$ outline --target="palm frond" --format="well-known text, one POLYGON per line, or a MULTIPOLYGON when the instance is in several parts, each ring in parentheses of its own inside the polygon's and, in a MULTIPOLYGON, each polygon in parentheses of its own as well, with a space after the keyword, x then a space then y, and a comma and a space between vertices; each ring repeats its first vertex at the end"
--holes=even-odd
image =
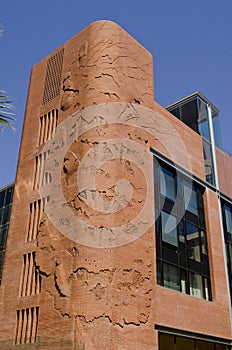
MULTIPOLYGON (((14 115, 13 111, 14 107, 11 102, 9 98, 4 90, 0 90, 0 125, 1 125, 5 125, 11 128, 11 129, 15 129, 12 123, 14 120, 15 119, 11 117, 14 115)), ((1 130, 1 126, 0 126, 0 130, 1 130)))
MULTIPOLYGON (((0 132, 2 128, 1 126, 4 125, 10 127, 11 129, 15 129, 12 123, 14 120, 15 119, 11 117, 14 115, 13 111, 14 107, 11 102, 11 101, 4 90, 0 89, 0 132)), ((0 24, 0 38, 3 34, 3 28, 0 24)))

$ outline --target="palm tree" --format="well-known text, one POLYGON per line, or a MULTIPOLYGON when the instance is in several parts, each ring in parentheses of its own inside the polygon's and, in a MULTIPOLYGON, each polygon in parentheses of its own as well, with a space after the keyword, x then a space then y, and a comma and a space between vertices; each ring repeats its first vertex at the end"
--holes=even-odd
MULTIPOLYGON (((1 132, 2 126, 6 125, 12 129, 14 129, 12 122, 14 120, 12 117, 13 113, 12 112, 13 106, 10 101, 9 98, 4 90, 0 89, 0 130, 1 132)), ((3 30, 0 26, 0 37, 2 36, 3 30)))
POLYGON ((10 111, 12 111, 13 107, 10 100, 9 99, 5 92, 6 91, 0 90, 0 130, 1 130, 3 125, 5 125, 11 128, 12 129, 14 129, 12 122, 14 120, 11 116, 14 114, 10 111))

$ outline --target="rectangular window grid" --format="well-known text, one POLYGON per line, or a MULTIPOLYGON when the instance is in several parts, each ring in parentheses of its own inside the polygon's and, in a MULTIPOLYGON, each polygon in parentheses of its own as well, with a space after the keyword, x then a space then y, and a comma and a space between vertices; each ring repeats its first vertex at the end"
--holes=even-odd
POLYGON ((15 345, 22 344, 28 344, 35 343, 36 341, 37 332, 38 324, 39 311, 39 307, 33 307, 29 308, 17 310, 16 322, 15 341, 15 345))
POLYGON ((224 344, 210 341, 208 340, 204 340, 185 337, 162 333, 159 333, 159 350, 228 350, 231 348, 230 347, 224 344))
POLYGON ((196 297, 208 300, 212 299, 211 294, 209 264, 203 202, 203 189, 198 185, 183 175, 176 173, 175 169, 154 158, 155 199, 156 215, 156 245, 157 267, 157 283, 162 286, 196 297))
POLYGON ((231 304, 232 306, 232 205, 222 201, 222 209, 223 225, 225 241, 226 248, 227 262, 227 266, 229 281, 231 304))
POLYGON ((0 284, 1 282, 2 274, 4 261, 6 245, 8 230, 10 219, 10 215, 12 203, 13 193, 14 189, 14 185, 9 185, 0 191, 0 284))

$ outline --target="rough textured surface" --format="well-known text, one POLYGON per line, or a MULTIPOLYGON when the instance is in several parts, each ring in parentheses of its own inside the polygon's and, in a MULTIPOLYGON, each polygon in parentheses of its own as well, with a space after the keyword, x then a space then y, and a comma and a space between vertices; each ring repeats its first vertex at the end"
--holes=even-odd
MULTIPOLYGON (((89 225, 95 226, 102 237, 110 227, 125 226, 125 235, 134 235, 141 227, 132 224, 134 217, 140 213, 145 204, 147 195, 154 201, 153 189, 148 190, 149 183, 153 183, 153 166, 150 148, 167 157, 199 178, 204 180, 204 165, 200 137, 154 101, 152 57, 148 52, 116 24, 105 20, 94 23, 63 45, 64 52, 60 95, 42 105, 47 61, 54 53, 37 64, 32 71, 14 195, 11 221, 1 288, 0 349, 16 349, 15 341, 21 342, 16 348, 56 350, 60 349, 75 350, 115 349, 125 350, 158 349, 158 334, 154 329, 155 324, 227 338, 231 336, 227 292, 225 285, 225 269, 221 250, 214 256, 217 249, 216 237, 220 240, 216 199, 215 194, 207 194, 206 203, 209 220, 207 228, 211 255, 212 282, 214 299, 212 303, 197 299, 156 285, 155 242, 153 203, 146 213, 147 217, 142 224, 146 225, 148 218, 153 221, 143 234, 126 244, 106 248, 81 244, 60 233, 50 220, 43 206, 50 198, 40 198, 40 189, 34 188, 36 167, 43 168, 43 164, 38 165, 38 155, 44 154, 44 145, 38 145, 40 129, 40 117, 55 109, 59 110, 58 121, 60 126, 74 114, 104 103, 111 103, 108 121, 99 114, 83 121, 77 126, 89 125, 92 129, 83 131, 73 142, 62 157, 60 176, 64 199, 62 203, 76 217, 89 225), (118 138, 122 139, 120 146, 135 143, 149 155, 150 163, 142 170, 133 162, 124 157, 112 158, 112 150, 118 138), (87 187, 81 190, 77 186, 78 169, 82 160, 88 153, 94 158, 99 153, 105 160, 96 170, 93 163, 86 175, 87 181, 95 173, 95 189, 87 187), (19 293, 26 269, 29 273, 28 281, 34 285, 34 270, 42 277, 41 292, 21 297, 19 293), (119 105, 114 102, 126 102, 127 119, 119 119, 126 113, 118 115, 118 123, 112 123, 111 110, 116 111, 119 105), (29 309, 39 307, 37 328, 32 329, 37 338, 34 344, 29 330, 32 324, 29 309), (122 185, 124 197, 111 212, 106 210, 117 198, 120 178, 126 180, 122 185), (104 204, 100 211, 86 205, 88 199, 93 201, 97 195, 104 204), (28 241, 29 222, 34 222, 36 239, 28 241), (34 251, 35 265, 33 269, 25 257, 34 251), (24 327, 19 316, 24 315, 24 327), (148 107, 140 114, 141 106, 148 107)), ((122 155, 136 153, 129 147, 124 147, 122 155)), ((63 128, 63 137, 61 144, 67 137, 67 129, 63 128)), ((73 234, 80 233, 80 227, 76 224, 73 234)), ((52 202, 55 213, 56 203, 52 202)))
POLYGON ((152 61, 148 54, 144 55, 144 49, 132 40, 128 40, 121 28, 110 22, 97 22, 93 31, 91 26, 88 32, 88 36, 83 35, 78 46, 78 54, 74 56, 64 75, 62 90, 61 108, 63 111, 86 107, 86 100, 92 101, 92 104, 102 102, 111 102, 126 101, 146 105, 150 105, 153 100, 153 92, 152 61), (127 88, 133 85, 133 88, 127 88), (110 36, 108 31, 111 30, 110 36))

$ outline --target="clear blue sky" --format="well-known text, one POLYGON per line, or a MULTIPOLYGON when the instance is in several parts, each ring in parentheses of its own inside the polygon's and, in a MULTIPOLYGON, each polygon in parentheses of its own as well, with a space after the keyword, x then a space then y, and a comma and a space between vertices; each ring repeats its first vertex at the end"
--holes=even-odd
POLYGON ((13 101, 16 109, 16 131, 6 130, 0 133, 0 187, 5 185, 14 180, 26 102, 31 67, 88 25, 94 21, 101 19, 111 19, 119 24, 152 53, 154 60, 155 100, 164 106, 197 90, 201 91, 221 112, 224 147, 232 153, 232 142, 231 138, 232 122, 232 112, 231 108, 232 96, 232 0, 213 1, 209 0, 145 0, 141 1, 123 0, 111 1, 107 0, 88 0, 84 1, 76 0, 41 0, 37 1, 27 0, 7 0, 1 2, 0 23, 4 28, 4 35, 0 40, 0 87, 6 89, 13 101))

